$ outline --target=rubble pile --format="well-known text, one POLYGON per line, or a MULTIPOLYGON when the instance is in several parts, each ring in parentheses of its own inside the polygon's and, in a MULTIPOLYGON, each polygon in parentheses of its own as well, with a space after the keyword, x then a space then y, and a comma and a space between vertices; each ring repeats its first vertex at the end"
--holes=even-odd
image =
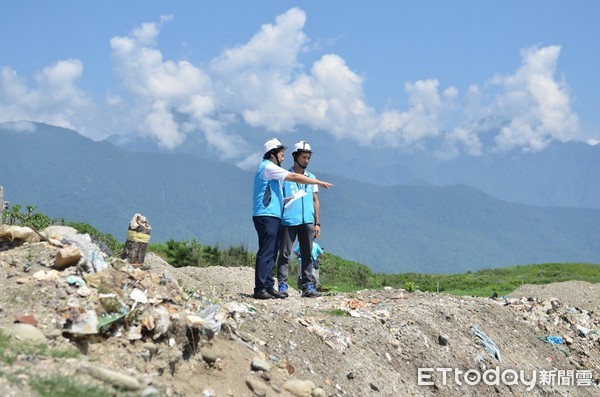
POLYGON ((65 358, 50 354, 19 354, 13 362, 0 362, 0 396, 36 396, 30 384, 35 377, 61 374, 85 384, 106 386, 125 396, 521 396, 595 396, 600 390, 599 296, 588 295, 589 305, 580 308, 558 297, 512 296, 489 299, 407 291, 391 288, 337 294, 314 299, 301 298, 294 290, 286 300, 257 301, 251 298, 254 276, 253 268, 174 268, 153 253, 146 255, 144 263, 136 264, 104 254, 88 237, 68 228, 51 228, 38 232, 0 226, 0 329, 17 343, 46 344, 50 352, 76 349, 78 356, 65 358))
POLYGON ((591 369, 596 375, 600 374, 600 365, 592 352, 600 350, 600 313, 569 305, 555 298, 542 299, 530 296, 518 299, 514 298, 505 298, 495 301, 513 310, 517 319, 528 324, 540 335, 540 339, 555 346, 560 352, 566 356, 571 364, 578 370, 591 369))

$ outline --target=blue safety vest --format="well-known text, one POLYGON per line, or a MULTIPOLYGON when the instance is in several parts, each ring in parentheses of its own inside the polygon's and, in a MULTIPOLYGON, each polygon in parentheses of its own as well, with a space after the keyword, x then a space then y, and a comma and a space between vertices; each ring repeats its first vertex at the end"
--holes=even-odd
MULTIPOLYGON (((307 194, 294 202, 288 207, 283 210, 282 226, 295 226, 308 223, 314 223, 315 220, 313 195, 314 185, 310 184, 303 184, 295 182, 284 181, 283 188, 284 197, 291 197, 299 190, 304 190, 307 194)), ((314 175, 309 172, 305 172, 304 175, 310 178, 316 179, 314 175)), ((293 173, 293 167, 289 170, 293 173)))
POLYGON ((270 180, 266 181, 261 178, 265 167, 271 160, 266 159, 261 162, 258 170, 255 175, 254 181, 253 198, 253 216, 271 216, 281 218, 282 216, 283 200, 282 183, 278 180, 270 180))

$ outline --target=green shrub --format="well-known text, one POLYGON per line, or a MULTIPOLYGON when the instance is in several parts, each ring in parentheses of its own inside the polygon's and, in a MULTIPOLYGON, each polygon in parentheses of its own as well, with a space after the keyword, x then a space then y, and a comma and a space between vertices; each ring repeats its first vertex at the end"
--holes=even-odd
POLYGON ((180 267, 193 266, 197 267, 218 266, 230 267, 233 266, 254 266, 254 255, 247 251, 246 247, 240 246, 234 246, 223 250, 217 245, 213 246, 200 244, 197 240, 179 242, 172 239, 164 243, 154 243, 149 245, 148 250, 156 253, 174 267, 180 267))
POLYGON ((31 388, 43 397, 79 397, 83 396, 90 397, 110 397, 116 394, 108 388, 94 385, 86 385, 76 378, 57 374, 52 375, 43 377, 33 377, 31 381, 31 388))
POLYGON ((3 223, 8 225, 23 226, 30 226, 37 230, 43 229, 54 224, 61 224, 62 221, 52 219, 47 216, 36 211, 37 207, 30 205, 27 206, 25 212, 21 212, 22 206, 18 204, 14 204, 9 210, 3 212, 3 223))
MULTIPOLYGON (((470 270, 463 274, 430 274, 412 273, 390 274, 374 274, 369 267, 356 262, 346 260, 327 252, 320 261, 320 281, 323 288, 328 291, 353 291, 366 288, 380 288, 387 286, 405 289, 410 292, 415 290, 463 295, 489 296, 495 291, 501 296, 510 293, 523 284, 543 284, 573 280, 588 281, 592 283, 600 283, 600 265, 575 263, 554 263, 516 266, 475 271, 470 270)), ((234 246, 222 249, 217 245, 203 245, 196 240, 179 242, 171 239, 165 243, 150 243, 147 249, 157 254, 174 267, 195 266, 254 266, 255 254, 250 252, 243 246, 234 246)), ((118 242, 109 234, 103 234, 92 226, 81 222, 66 222, 62 219, 52 219, 36 211, 36 207, 29 205, 23 213, 21 205, 13 205, 11 209, 3 213, 4 223, 9 225, 30 226, 39 231, 50 225, 67 225, 75 228, 78 232, 89 234, 95 242, 105 246, 114 256, 122 250, 123 244, 118 242)), ((289 284, 295 286, 300 268, 297 260, 292 260, 290 264, 289 284)))
POLYGON ((21 212, 22 206, 18 204, 14 204, 8 211, 3 212, 3 223, 8 225, 21 226, 27 226, 32 227, 35 231, 39 231, 53 225, 60 225, 72 227, 82 234, 88 233, 92 240, 104 251, 114 255, 118 254, 124 245, 118 242, 112 235, 103 233, 87 223, 66 221, 63 219, 51 218, 44 214, 37 212, 37 207, 32 205, 26 206, 25 212, 21 212))
POLYGON ((410 281, 406 281, 404 284, 404 288, 407 292, 411 292, 411 293, 416 291, 420 289, 419 288, 414 282, 410 281))

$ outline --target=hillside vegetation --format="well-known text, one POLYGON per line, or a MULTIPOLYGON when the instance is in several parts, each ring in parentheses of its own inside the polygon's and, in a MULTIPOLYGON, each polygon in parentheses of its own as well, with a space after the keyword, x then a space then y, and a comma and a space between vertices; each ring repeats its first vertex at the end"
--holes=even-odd
POLYGON ((486 297, 491 296, 495 291, 500 297, 507 294, 524 284, 535 284, 540 285, 573 280, 600 283, 600 265, 592 264, 570 263, 534 264, 482 270, 457 274, 437 274, 415 273, 386 274, 374 273, 367 267, 361 264, 343 259, 335 255, 326 253, 320 263, 320 271, 321 281, 325 289, 345 292, 363 289, 378 289, 388 286, 396 288, 402 288, 410 292, 418 290, 425 292, 441 292, 461 296, 465 295, 486 297))
POLYGON ((600 283, 600 265, 594 264, 570 263, 552 263, 548 264, 533 264, 491 269, 485 269, 474 272, 468 272, 460 274, 430 274, 408 273, 392 275, 375 275, 376 284, 393 286, 408 289, 418 289, 422 291, 442 292, 454 295, 484 296, 492 296, 495 292, 499 297, 510 293, 523 284, 532 284, 541 285, 574 280, 595 283, 600 283))
MULTIPOLYGON (((387 286, 404 289, 410 292, 417 290, 425 292, 442 292, 454 295, 490 296, 496 293, 499 297, 507 294, 524 284, 535 284, 540 285, 573 280, 600 283, 600 265, 580 263, 554 263, 521 265, 455 274, 402 273, 396 274, 375 273, 367 266, 341 257, 331 253, 325 253, 320 261, 320 280, 324 290, 335 293, 353 291, 367 288, 378 289, 387 286)), ((242 246, 223 247, 203 244, 194 239, 190 241, 180 241, 170 240, 165 243, 150 243, 147 249, 157 254, 174 267, 243 266, 254 267, 255 254, 242 246)), ((37 211, 36 206, 27 206, 22 213, 21 205, 14 205, 11 210, 4 213, 4 223, 31 227, 41 229, 54 224, 68 225, 76 229, 81 233, 87 233, 107 250, 118 254, 124 245, 111 235, 100 232, 94 227, 83 222, 68 222, 63 219, 53 219, 37 211)), ((298 276, 299 265, 290 268, 290 280, 298 276)))
MULTIPOLYGON (((600 230, 600 209, 532 206, 500 200, 469 186, 380 186, 325 173, 330 167, 318 168, 316 164, 310 168, 319 178, 335 183, 334 188, 320 192, 322 229, 321 244, 329 252, 366 265, 377 273, 455 273, 520 264, 558 262, 600 263, 600 246, 596 243, 600 230)), ((152 226, 152 242, 189 241, 194 238, 206 245, 224 247, 242 245, 250 251, 256 251, 257 240, 251 219, 252 174, 231 165, 191 155, 177 154, 128 152, 107 142, 95 142, 71 130, 36 123, 36 131, 25 133, 0 128, 0 157, 6 165, 0 178, 6 199, 13 203, 33 203, 50 216, 68 216, 121 238, 125 237, 129 220, 136 212, 145 216, 152 226)))

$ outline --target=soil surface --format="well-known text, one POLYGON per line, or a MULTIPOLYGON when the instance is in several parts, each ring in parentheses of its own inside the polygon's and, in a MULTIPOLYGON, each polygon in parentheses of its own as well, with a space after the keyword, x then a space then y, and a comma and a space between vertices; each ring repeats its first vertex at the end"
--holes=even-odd
MULTIPOLYGON (((390 288, 343 293, 317 298, 302 298, 294 289, 286 300, 259 301, 252 298, 254 274, 253 268, 174 268, 153 253, 147 253, 144 264, 134 265, 106 256, 106 270, 84 273, 82 263, 62 269, 55 268, 59 247, 44 241, 14 246, 5 245, 0 257, 0 325, 5 335, 12 335, 13 343, 47 343, 47 352, 30 354, 15 347, 13 359, 0 361, 0 396, 37 396, 31 384, 41 377, 64 375, 80 384, 105 386, 124 396, 550 396, 600 396, 600 286, 582 282, 570 282, 544 286, 523 286, 505 298, 491 299, 413 292, 390 288), (17 328, 15 322, 40 332, 33 336, 17 328), (76 351, 76 357, 62 357, 55 352, 76 351), (509 376, 521 372, 529 383, 509 376), (487 375, 487 383, 476 377, 487 375), (463 378, 467 370, 473 378, 463 378)), ((6 348, 3 356, 11 356, 12 349, 6 348)))

